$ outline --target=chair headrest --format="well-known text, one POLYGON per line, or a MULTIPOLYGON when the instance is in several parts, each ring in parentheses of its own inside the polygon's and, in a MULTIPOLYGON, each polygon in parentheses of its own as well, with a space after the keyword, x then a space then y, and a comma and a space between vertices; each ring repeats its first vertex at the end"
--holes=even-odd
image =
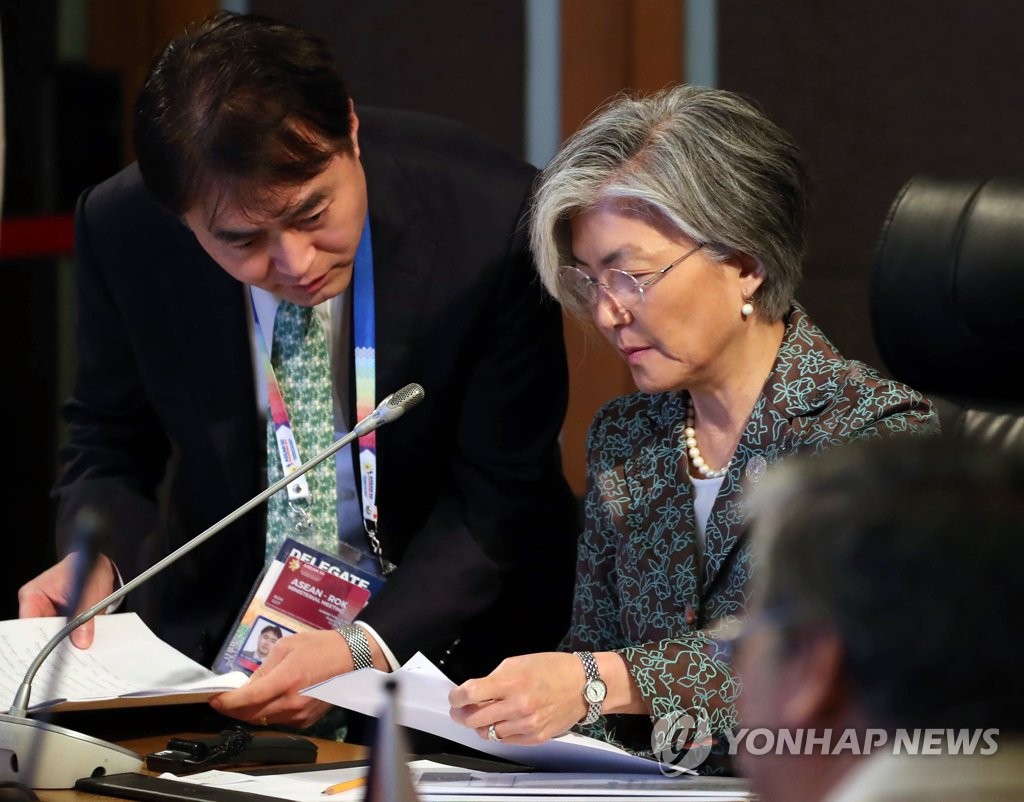
POLYGON ((981 399, 993 401, 1023 401, 1024 373, 1024 181, 1000 177, 981 181, 947 180, 921 175, 908 182, 897 195, 884 223, 871 278, 871 310, 873 331, 882 360, 896 378, 923 392, 958 399, 981 399))

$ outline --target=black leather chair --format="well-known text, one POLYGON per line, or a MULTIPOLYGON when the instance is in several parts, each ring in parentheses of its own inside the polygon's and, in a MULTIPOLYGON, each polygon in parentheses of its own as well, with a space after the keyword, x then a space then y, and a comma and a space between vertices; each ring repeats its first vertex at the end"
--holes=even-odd
POLYGON ((1015 179, 953 180, 918 175, 903 187, 892 204, 884 224, 873 267, 870 295, 873 332, 882 359, 893 376, 931 397, 937 403, 945 435, 979 439, 996 447, 1024 451, 1024 181, 1015 179))

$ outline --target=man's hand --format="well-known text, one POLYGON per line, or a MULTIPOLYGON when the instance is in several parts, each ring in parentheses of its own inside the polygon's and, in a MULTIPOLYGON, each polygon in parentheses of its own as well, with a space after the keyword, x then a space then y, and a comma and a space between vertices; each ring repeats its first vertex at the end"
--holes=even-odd
POLYGON ((496 737, 513 744, 537 744, 562 734, 584 717, 588 709, 581 693, 586 678, 580 661, 574 654, 549 652, 506 658, 489 676, 469 680, 452 690, 449 695, 452 719, 476 730, 482 738, 488 738, 489 725, 493 725, 496 737))
POLYGON ((303 688, 352 670, 353 666, 350 652, 338 632, 331 630, 314 630, 285 636, 276 643, 268 656, 244 687, 213 696, 209 702, 215 710, 229 716, 255 724, 281 724, 301 728, 310 726, 322 717, 331 707, 326 703, 297 693, 303 688))
MULTIPOLYGON (((77 610, 71 611, 66 608, 73 589, 76 564, 79 557, 78 553, 71 553, 62 560, 22 586, 18 591, 19 617, 24 618, 64 615, 70 618, 82 611, 91 607, 113 592, 116 579, 116 572, 110 559, 104 555, 99 555, 96 564, 87 581, 77 610)), ((85 649, 92 645, 94 634, 94 621, 90 620, 72 632, 70 639, 77 648, 85 649)))

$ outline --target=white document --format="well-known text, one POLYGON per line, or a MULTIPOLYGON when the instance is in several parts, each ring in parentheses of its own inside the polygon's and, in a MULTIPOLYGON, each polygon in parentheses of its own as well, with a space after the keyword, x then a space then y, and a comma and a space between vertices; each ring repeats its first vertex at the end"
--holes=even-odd
MULTIPOLYGON (((204 701, 215 693, 239 687, 247 681, 245 674, 239 672, 217 675, 160 640, 134 612, 96 616, 95 643, 87 650, 79 650, 66 639, 47 657, 33 681, 29 709, 35 711, 44 708, 57 711, 185 703, 204 701)), ((8 711, 29 666, 43 647, 67 622, 64 617, 8 620, 0 622, 0 709, 8 711)))
MULTIPOLYGON (((366 794, 365 780, 369 769, 366 765, 297 772, 286 771, 282 773, 251 775, 240 772, 213 770, 187 775, 162 774, 161 777, 206 786, 240 791, 272 797, 293 802, 362 802, 366 794), (325 789, 338 783, 350 784, 354 787, 324 797, 325 789)), ((414 783, 424 771, 443 780, 453 777, 467 778, 470 773, 465 770, 428 760, 416 760, 408 764, 414 783)))
POLYGON ((262 795, 292 802, 360 802, 364 799, 366 790, 364 783, 352 789, 325 797, 323 793, 327 787, 343 781, 362 779, 366 777, 367 769, 364 765, 355 767, 302 772, 290 772, 278 774, 250 775, 242 772, 214 770, 188 775, 160 774, 162 778, 210 787, 262 795))
MULTIPOLYGON (((516 773, 472 771, 428 760, 416 760, 407 764, 421 802, 524 802, 529 799, 547 802, 566 802, 573 800, 592 802, 604 798, 619 802, 655 798, 663 802, 675 800, 727 802, 749 800, 749 791, 746 782, 733 778, 708 778, 689 775, 674 777, 645 774, 599 773, 516 773)), ((361 802, 366 796, 365 778, 368 768, 360 766, 291 773, 251 775, 217 770, 182 776, 163 774, 165 778, 212 787, 241 791, 298 802, 361 802), (324 788, 343 781, 353 787, 328 797, 323 796, 324 788)))
POLYGON ((393 678, 398 684, 398 720, 401 725, 434 734, 471 748, 521 764, 552 771, 660 773, 658 761, 632 755, 608 743, 570 732, 539 745, 527 746, 488 741, 479 737, 475 731, 451 720, 448 695, 454 684, 421 653, 417 653, 402 667, 390 674, 369 668, 341 675, 303 690, 303 694, 368 715, 377 716, 386 702, 384 682, 393 678))

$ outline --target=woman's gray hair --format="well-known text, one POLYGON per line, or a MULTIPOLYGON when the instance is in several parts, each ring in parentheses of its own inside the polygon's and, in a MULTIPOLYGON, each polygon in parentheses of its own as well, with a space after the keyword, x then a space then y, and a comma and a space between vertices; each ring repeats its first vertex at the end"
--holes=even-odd
POLYGON ((661 216, 692 241, 708 243, 707 253, 721 261, 738 252, 757 259, 765 268, 765 279, 753 300, 758 315, 769 320, 781 320, 791 304, 801 274, 808 208, 807 171, 801 152, 791 137, 741 96, 727 91, 681 85, 644 97, 618 96, 594 116, 565 143, 540 176, 530 223, 531 247, 544 287, 570 311, 585 316, 588 311, 575 308, 558 284, 559 267, 572 263, 570 220, 607 199, 621 199, 633 208, 661 216))

